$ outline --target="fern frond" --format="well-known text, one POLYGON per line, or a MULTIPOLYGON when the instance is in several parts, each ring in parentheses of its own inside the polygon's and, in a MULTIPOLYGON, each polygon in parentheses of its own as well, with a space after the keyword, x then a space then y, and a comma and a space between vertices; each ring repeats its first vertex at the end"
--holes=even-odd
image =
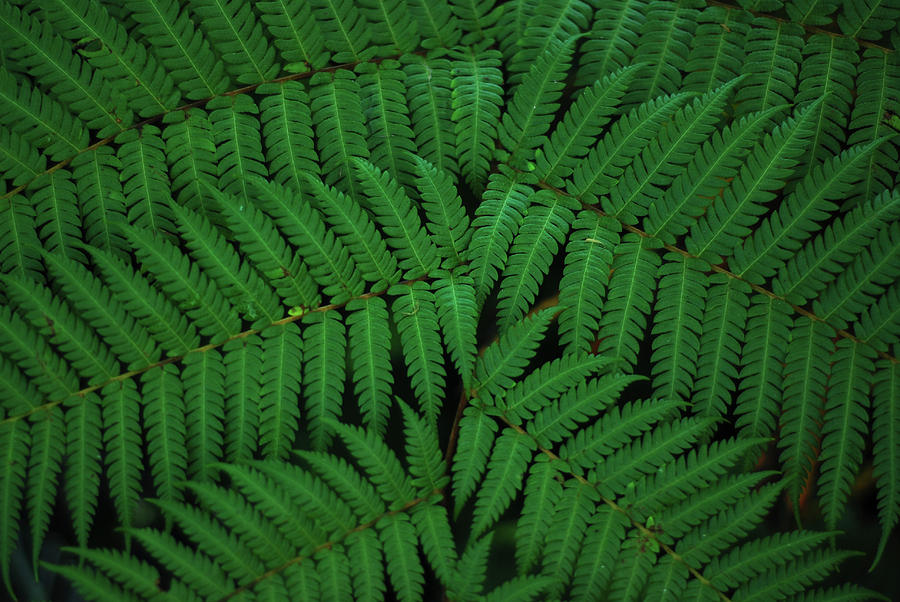
POLYGON ((821 468, 818 489, 827 528, 835 528, 846 504, 853 478, 862 460, 864 437, 868 430, 867 424, 869 384, 872 380, 875 354, 871 347, 843 338, 837 345, 833 355, 828 390, 826 394, 822 431, 822 451, 819 457, 821 468))
POLYGON ((640 599, 645 585, 649 578, 653 563, 653 557, 643 548, 644 544, 633 535, 624 540, 621 547, 621 552, 616 561, 613 571, 613 576, 606 595, 612 599, 631 600, 640 599))
POLYGON ((145 270, 153 276, 156 283, 173 303, 195 324, 201 334, 212 337, 214 341, 220 341, 241 331, 240 322, 234 308, 214 286, 210 279, 177 248, 167 240, 154 237, 144 231, 132 228, 126 228, 127 237, 145 270))
POLYGON ((560 473, 560 468, 545 455, 540 455, 530 468, 524 489, 524 500, 521 513, 516 523, 516 564, 520 575, 525 574, 537 563, 544 552, 544 542, 553 521, 553 512, 563 493, 562 483, 557 477, 560 473))
MULTIPOLYGON (((200 505, 210 511, 227 527, 238 535, 245 543, 250 552, 266 564, 284 563, 293 556, 297 548, 293 542, 289 542, 278 530, 276 525, 269 520, 264 520, 266 510, 257 506, 246 492, 235 489, 226 489, 208 484, 192 482, 188 488, 196 497, 200 505)), ((290 509, 298 513, 298 506, 292 505, 290 509)), ((273 492, 269 489, 264 495, 271 496, 273 492)), ((192 562, 196 570, 200 563, 192 562)), ((218 567, 215 559, 211 559, 214 566, 218 567)))
POLYGON ((700 347, 701 325, 708 286, 708 281, 703 272, 705 265, 699 259, 673 254, 666 254, 658 272, 659 284, 652 331, 654 335, 653 353, 651 357, 654 391, 655 395, 666 398, 687 398, 691 389, 692 382, 696 374, 700 347))
POLYGON ((489 551, 493 533, 477 538, 473 538, 468 542, 457 566, 457 571, 452 585, 448 590, 454 595, 462 599, 470 599, 478 595, 483 589, 486 576, 489 551))
POLYGON ((180 486, 187 476, 187 449, 186 445, 185 402, 183 394, 183 386, 178 369, 169 363, 157 371, 145 372, 141 379, 141 396, 143 403, 142 422, 147 431, 148 451, 152 476, 156 490, 161 498, 180 500, 182 496, 180 486))
POLYGON ((565 484, 560 498, 554 509, 545 544, 542 574, 551 576, 559 585, 551 589, 552 594, 557 594, 563 589, 561 585, 569 582, 574 572, 590 518, 599 499, 595 489, 588 484, 569 479, 565 484))
POLYGON ((108 346, 97 337, 80 317, 74 315, 70 307, 55 296, 45 287, 33 282, 14 279, 7 276, 0 276, 5 286, 5 293, 19 313, 16 319, 25 319, 41 335, 48 338, 48 342, 54 344, 78 375, 88 378, 92 383, 104 382, 114 376, 120 371, 118 362, 114 359, 108 346))
POLYGON ((317 69, 323 67, 329 60, 329 55, 325 49, 322 31, 313 16, 313 8, 309 3, 292 0, 275 0, 255 3, 256 8, 260 11, 260 18, 273 38, 274 45, 280 52, 280 56, 286 62, 284 69, 291 72, 302 72, 312 68, 317 69))
POLYGON ((523 82, 530 69, 541 61, 541 56, 550 51, 557 43, 562 43, 587 30, 592 7, 588 3, 578 0, 555 0, 549 3, 535 3, 521 36, 517 43, 518 49, 508 62, 512 73, 510 82, 517 85, 523 82))
POLYGON ((184 358, 182 376, 184 390, 185 408, 186 438, 188 461, 187 473, 190 478, 200 481, 209 479, 210 466, 223 457, 225 406, 225 366, 224 359, 218 350, 212 349, 207 351, 191 353, 184 358))
POLYGON ((313 13, 322 31, 326 48, 333 53, 331 60, 335 63, 362 62, 372 57, 377 49, 368 46, 372 33, 364 17, 360 13, 355 4, 346 0, 312 0, 313 13))
POLYGON ((76 154, 88 145, 88 131, 80 121, 51 97, 42 93, 24 79, 17 78, 5 69, 0 69, 0 96, 6 109, 5 113, 0 117, 0 124, 8 128, 11 133, 22 137, 24 141, 37 146, 53 161, 58 161, 76 154))
POLYGON ((396 180, 388 173, 380 169, 367 161, 355 159, 356 174, 366 198, 364 204, 373 214, 375 218, 386 234, 388 244, 394 248, 399 261, 399 267, 405 271, 404 278, 411 280, 430 273, 438 263, 438 250, 423 228, 419 217, 405 193, 396 180))
MULTIPOLYGON (((609 363, 609 358, 598 356, 579 354, 569 354, 546 363, 515 384, 503 397, 497 400, 497 405, 502 409, 505 416, 515 423, 532 418, 534 414, 547 408, 562 394, 572 390, 583 383, 589 376, 606 368, 609 363)), ((579 387, 580 396, 585 402, 590 403, 586 398, 585 389, 579 387)), ((591 391, 597 383, 592 380, 591 391)), ((566 405, 561 402, 561 408, 566 405)))
POLYGON ((349 251, 363 278, 368 281, 375 283, 372 287, 373 292, 378 292, 400 281, 401 276, 395 256, 389 253, 385 242, 368 215, 357 202, 340 191, 327 186, 318 179, 307 176, 312 195, 311 202, 323 213, 326 220, 349 251))
POLYGON ((148 43, 187 99, 194 100, 215 96, 227 89, 229 81, 224 71, 224 63, 217 60, 201 30, 192 22, 186 8, 181 8, 176 0, 150 0, 132 7, 130 15, 137 23, 136 29, 148 43))
POLYGON ((44 172, 46 165, 46 158, 38 154, 37 149, 21 137, 16 136, 3 127, 0 131, 0 167, 5 177, 11 181, 14 186, 24 185, 37 178, 44 172))
POLYGON ((5 4, 0 10, 0 29, 4 34, 0 43, 8 60, 15 65, 17 71, 24 71, 45 87, 52 90, 58 100, 70 106, 75 114, 90 128, 98 130, 101 137, 118 133, 125 130, 133 122, 133 115, 126 101, 101 73, 94 70, 72 52, 63 39, 52 32, 48 24, 10 4, 5 4))
POLYGON ((396 297, 391 307, 393 320, 397 327, 403 347, 403 354, 408 373, 419 407, 425 414, 429 421, 433 420, 440 411, 444 394, 446 379, 446 371, 444 367, 437 313, 434 296, 428 283, 418 281, 408 284, 395 285, 387 292, 396 297))
POLYGON ((664 194, 664 189, 691 159, 702 142, 713 132, 733 88, 739 84, 739 80, 733 80, 707 93, 676 111, 673 117, 674 123, 669 127, 665 127, 641 152, 619 178, 618 185, 612 188, 608 197, 602 199, 601 206, 607 213, 628 224, 636 223, 637 218, 647 214, 649 206, 664 194))
POLYGON ((472 278, 467 275, 456 271, 452 272, 436 272, 433 287, 438 320, 446 347, 462 380, 464 389, 469 391, 474 370, 476 351, 476 333, 478 312, 472 278))
POLYGON ((452 53, 451 74, 451 104, 456 137, 456 150, 461 175, 477 194, 484 189, 484 181, 487 176, 490 161, 494 154, 494 141, 497 137, 500 124, 500 109, 503 103, 502 76, 499 52, 492 50, 479 50, 469 48, 452 53))
POLYGON ((84 263, 84 253, 76 247, 80 228, 75 185, 71 178, 71 172, 61 169, 48 174, 40 179, 30 199, 33 206, 35 219, 34 224, 36 233, 42 241, 43 250, 59 254, 84 263))
POLYGON ((384 546, 387 572, 393 586, 398 595, 398 599, 405 602, 413 602, 422 598, 424 581, 424 570, 420 562, 416 543, 417 539, 413 525, 405 514, 396 514, 388 517, 380 522, 379 536, 384 546))
MULTIPOLYGON (((296 324, 289 323, 268 328, 262 333, 263 339, 261 343, 265 348, 259 368, 258 410, 259 414, 259 441, 264 457, 286 458, 293 445, 298 426, 300 413, 299 397, 301 376, 296 367, 300 365, 304 355, 300 331, 296 324)), ((316 355, 307 350, 307 355, 316 355)), ((250 394, 255 396, 255 392, 251 389, 250 394)))
POLYGON ((411 158, 415 150, 408 112, 405 100, 407 91, 404 81, 405 77, 397 61, 385 60, 378 65, 370 64, 361 64, 357 68, 363 111, 368 131, 367 140, 370 155, 369 159, 373 164, 387 172, 407 187, 410 184, 414 167, 411 158))
MULTIPOLYGON (((709 280, 706 302, 700 327, 699 352, 691 400, 698 412, 718 416, 725 416, 737 386, 741 358, 752 357, 751 350, 759 348, 748 341, 743 328, 747 321, 750 289, 738 280, 721 275, 714 275, 709 280)), ((764 347, 766 354, 773 351, 764 347)), ((750 382, 757 386, 764 383, 753 383, 751 378, 750 382)), ((757 335, 760 331, 750 331, 757 335)))
POLYGON ((831 24, 832 20, 829 16, 837 7, 840 3, 840 0, 796 0, 787 4, 785 8, 791 21, 803 24, 816 25, 818 26, 831 24))
POLYGON ((555 308, 551 307, 537 311, 519 322, 504 332, 497 341, 489 346, 476 361, 475 378, 478 396, 496 396, 503 391, 509 389, 515 384, 515 380, 521 375, 533 356, 548 327, 555 308))
MULTIPOLYGON (((119 519, 122 525, 128 527, 132 525, 140 494, 143 467, 142 458, 142 444, 140 415, 141 409, 140 398, 135 381, 128 380, 118 383, 112 383, 100 390, 103 401, 102 410, 102 422, 105 472, 109 482, 110 494, 119 519)), ((126 537, 126 550, 131 538, 126 537)))
POLYGON ((83 567, 77 568, 70 566, 45 563, 45 567, 57 572, 71 581, 78 592, 90 599, 108 599, 125 600, 130 602, 136 600, 133 596, 94 570, 83 567))
POLYGON ((833 222, 812 241, 804 246, 779 272, 773 283, 773 290, 795 302, 802 302, 817 297, 838 272, 872 242, 882 226, 900 217, 900 193, 885 191, 874 199, 856 207, 833 222))
POLYGON ((639 341, 638 335, 646 326, 646 316, 649 312, 655 286, 654 279, 660 265, 660 256, 651 251, 647 239, 629 233, 616 248, 612 267, 613 273, 611 278, 607 298, 601 309, 598 337, 599 341, 598 353, 620 358, 628 365, 635 365, 639 341))
POLYGON ((596 9, 591 29, 582 46, 578 69, 576 73, 576 84, 588 85, 616 71, 631 64, 640 34, 641 24, 646 20, 647 0, 614 0, 596 9))
POLYGON ((609 282, 614 250, 620 241, 618 222, 610 218, 602 217, 595 211, 582 210, 576 216, 566 249, 565 265, 559 287, 560 305, 564 308, 559 316, 559 328, 560 342, 566 346, 568 352, 588 351, 596 337, 603 295, 609 282))
POLYGON ((295 191, 306 190, 303 173, 318 174, 318 158, 313 143, 312 120, 308 95, 303 85, 295 81, 287 81, 277 84, 265 84, 256 90, 264 96, 259 105, 263 136, 266 146, 266 154, 272 176, 280 185, 292 187, 295 191))
POLYGON ((288 540, 297 544, 301 552, 310 553, 324 538, 333 537, 351 530, 356 519, 351 508, 320 479, 294 466, 277 462, 253 462, 251 469, 236 468, 228 465, 220 466, 245 490, 245 494, 281 532, 285 534, 288 540))
POLYGON ((416 506, 411 516, 425 555, 441 582, 449 586, 454 580, 453 572, 458 561, 447 510, 441 503, 426 503, 416 506))
POLYGON ((125 28, 111 16, 101 4, 84 0, 76 2, 57 1, 43 5, 41 13, 59 34, 75 43, 85 39, 93 39, 101 45, 102 50, 88 55, 87 59, 128 101, 132 110, 143 118, 165 112, 179 106, 180 96, 171 78, 157 61, 155 56, 147 51, 144 46, 129 36, 125 28))
POLYGON ((900 286, 896 282, 888 288, 876 303, 867 307, 860 317, 854 328, 860 339, 878 348, 889 348, 892 342, 900 339, 900 321, 897 314, 900 309, 900 286))
POLYGON ((596 484, 599 492, 606 497, 612 497, 616 491, 621 491, 630 483, 656 471, 671 461, 674 456, 692 447, 695 441, 709 431, 712 421, 704 420, 685 419, 664 424, 606 458, 602 464, 588 473, 588 479, 596 484))
POLYGON ((358 428, 333 422, 329 425, 342 439, 354 457, 366 472, 382 499, 394 509, 401 507, 416 497, 414 487, 395 455, 380 438, 371 431, 365 432, 358 428))
POLYGON ((391 402, 390 397, 391 388, 394 382, 390 364, 390 343, 388 313, 385 301, 380 296, 352 300, 346 307, 349 313, 347 317, 348 343, 350 354, 351 377, 354 384, 354 391, 364 423, 368 429, 379 434, 385 431, 391 402))
POLYGON ((829 551, 816 554, 804 562, 798 560, 781 569, 777 570, 775 576, 765 575, 757 578, 738 589, 735 595, 747 600, 756 600, 761 601, 769 599, 773 596, 781 596, 798 593, 806 590, 813 584, 822 580, 840 564, 847 559, 859 555, 853 552, 833 552, 829 551))
POLYGON ((16 195, 9 198, 0 204, 0 271, 6 274, 11 274, 26 278, 39 279, 40 269, 40 244, 35 227, 35 220, 34 207, 20 196, 16 195))
POLYGON ((900 224, 895 222, 882 228, 871 242, 824 292, 813 303, 813 308, 817 315, 839 327, 852 323, 857 315, 883 293, 886 287, 896 282, 900 274, 900 243, 897 239, 900 234, 900 224))
MULTIPOLYGON (((306 267, 296 256, 292 259, 290 250, 271 221, 253 205, 234 196, 225 194, 208 187, 208 195, 239 244, 240 250, 244 252, 259 273, 273 285, 285 304, 312 308, 319 304, 320 297, 316 284, 306 267)), ((286 225, 281 229, 288 231, 291 242, 299 239, 307 244, 303 251, 311 247, 318 251, 315 244, 319 239, 309 236, 308 231, 317 225, 314 219, 302 220, 292 212, 285 211, 286 194, 273 184, 267 187, 254 185, 253 189, 258 195, 257 204, 262 207, 279 222, 286 225), (299 237, 291 228, 296 222, 302 223, 301 232, 309 237, 299 237)), ((323 265, 308 261, 315 266, 314 275, 321 281, 322 277, 323 265)), ((345 283, 344 274, 338 272, 338 280, 345 283)), ((336 264, 342 257, 336 252, 337 258, 329 263, 336 264)), ((344 263, 350 262, 345 256, 344 263)))
MULTIPOLYGON (((261 377, 263 361, 261 346, 262 342, 258 334, 241 339, 235 339, 226 343, 224 347, 226 372, 225 385, 225 424, 235 425, 225 430, 224 435, 225 460, 236 462, 254 457, 259 441, 261 377)), ((296 378, 293 374, 289 378, 296 378)))
POLYGON ((0 369, 0 380, 5 396, 2 407, 5 412, 11 414, 26 413, 36 408, 37 404, 36 400, 40 399, 39 394, 18 368, 10 365, 2 365, 0 369))
POLYGON ((352 598, 349 564, 343 546, 339 544, 321 550, 317 555, 315 569, 321 585, 320 594, 324 599, 343 600, 348 600, 352 598))
POLYGON ((0 516, 0 559, 3 563, 0 573, 11 597, 15 595, 12 589, 10 578, 11 557, 15 549, 19 527, 19 516, 26 478, 27 463, 21 459, 27 458, 30 444, 30 433, 24 421, 0 423, 0 456, 3 460, 2 469, 0 473, 0 508, 3 512, 0 516))
POLYGON ((590 151, 585 161, 581 162, 574 172, 566 187, 568 193, 588 204, 596 204, 601 195, 607 194, 613 183, 619 178, 634 156, 638 155, 643 147, 647 145, 676 110, 690 98, 685 94, 661 97, 640 105, 617 120, 603 137, 590 151))
POLYGON ((731 267, 736 274, 751 282, 759 284, 776 273, 786 259, 790 258, 811 231, 815 230, 818 222, 825 219, 838 207, 831 202, 845 197, 860 179, 866 159, 883 141, 877 141, 867 145, 853 147, 817 166, 798 184, 793 193, 784 200, 776 213, 761 224, 740 248, 736 249, 731 267))
POLYGON ((173 204, 171 206, 177 220, 179 229, 198 266, 207 272, 227 298, 235 303, 248 320, 261 324, 270 324, 281 317, 277 299, 271 288, 264 283, 259 276, 250 266, 243 262, 221 235, 206 218, 192 211, 173 204))
POLYGON ((680 88, 682 77, 681 72, 686 69, 689 51, 689 41, 694 32, 699 8, 703 6, 700 2, 687 1, 676 4, 651 2, 647 7, 646 18, 642 21, 633 60, 637 63, 647 63, 642 77, 637 79, 625 99, 626 102, 642 102, 661 95, 674 93, 680 88))
POLYGON ((802 27, 796 24, 777 21, 762 17, 756 17, 752 22, 745 44, 746 59, 743 64, 742 74, 748 75, 743 85, 736 95, 738 116, 789 103, 794 96, 801 60, 801 50, 804 44, 802 27))
MULTIPOLYGON (((341 247, 329 248, 323 225, 315 219, 312 211, 307 207, 305 212, 293 212, 287 197, 291 195, 275 184, 264 186, 260 184, 251 188, 257 195, 256 204, 274 218, 270 221, 257 207, 231 195, 227 195, 208 187, 207 195, 215 204, 239 246, 260 274, 273 285, 279 296, 288 306, 316 307, 321 302, 316 281, 330 281, 325 276, 334 274, 340 283, 360 279, 347 269, 349 258, 341 247), (303 244, 300 248, 304 263, 294 256, 274 224, 278 224, 291 242, 303 244), (307 269, 307 263, 314 267, 312 275, 307 269), (321 260, 323 252, 328 252, 325 262, 321 260)), ((344 286, 325 289, 325 294, 347 294, 344 286)))
POLYGON ((624 388, 630 383, 642 378, 637 376, 626 376, 619 374, 609 374, 583 385, 571 388, 557 400, 535 412, 534 418, 524 428, 538 443, 541 447, 550 448, 553 444, 565 439, 569 433, 575 431, 579 423, 591 421, 603 409, 612 404, 624 388))
POLYGON ((426 226, 441 256, 446 258, 442 265, 450 269, 463 262, 468 255, 467 249, 471 234, 468 218, 459 195, 448 173, 437 169, 429 163, 414 155, 416 176, 415 183, 422 200, 427 219, 426 226))
POLYGON ((215 555, 224 568, 236 575, 242 580, 251 580, 264 571, 262 562, 251 553, 235 534, 229 531, 220 523, 197 508, 166 500, 153 500, 155 504, 195 541, 211 554, 215 555))
MULTIPOLYGON (((340 414, 344 389, 346 337, 344 325, 336 311, 310 313, 304 317, 303 342, 304 353, 303 360, 304 371, 302 380, 305 402, 307 425, 311 443, 314 449, 324 449, 331 440, 325 422, 338 418, 340 414)), ((295 389, 299 389, 298 382, 295 389)))
POLYGON ((384 513, 385 506, 372 484, 361 476, 358 471, 342 458, 323 452, 297 451, 296 454, 301 458, 348 504, 352 507, 357 516, 370 520, 384 513))
POLYGON ((459 27, 458 19, 453 15, 449 3, 445 1, 423 0, 407 0, 408 9, 418 23, 418 28, 422 38, 421 46, 426 49, 447 48, 455 46, 459 41, 462 34, 459 27))
POLYGON ((411 126, 415 136, 415 149, 418 156, 434 165, 437 169, 457 173, 458 169, 455 146, 456 142, 452 117, 451 96, 451 62, 445 58, 428 58, 414 55, 404 55, 405 62, 403 67, 406 79, 406 102, 409 108, 411 126))
POLYGON ((121 165, 120 177, 127 210, 127 222, 155 233, 160 232, 172 233, 176 231, 173 213, 168 206, 171 202, 170 185, 165 166, 165 145, 160 135, 160 130, 153 125, 146 125, 139 131, 132 130, 122 135, 120 139, 123 143, 119 149, 118 158, 121 165))
POLYGON ((869 40, 875 40, 880 39, 882 32, 892 30, 900 17, 900 10, 893 4, 879 0, 864 0, 860 3, 852 5, 844 4, 844 9, 836 20, 842 32, 851 37, 858 37, 869 40))
POLYGON ((497 438, 487 464, 485 477, 476 494, 472 531, 474 536, 482 534, 484 530, 493 525, 507 508, 522 485, 522 480, 536 448, 534 441, 527 435, 510 430, 506 430, 497 438))
POLYGON ((501 165, 499 172, 491 175, 472 223, 473 231, 470 246, 484 250, 479 253, 475 253, 471 259, 471 273, 475 283, 476 300, 482 305, 490 290, 507 264, 509 249, 525 217, 533 191, 528 185, 520 181, 520 176, 509 168, 501 165))
POLYGON ((491 416, 487 415, 481 406, 471 405, 465 409, 459 425, 458 451, 454 455, 452 470, 453 474, 453 480, 454 516, 458 516, 461 508, 475 491, 485 469, 498 427, 496 421, 491 416))
POLYGON ((126 222, 126 210, 125 199, 119 178, 121 163, 110 147, 100 147, 95 150, 80 154, 72 162, 73 170, 85 239, 94 245, 123 259, 128 257, 130 248, 119 225, 126 222))
MULTIPOLYGON (((48 409, 32 428, 27 470, 28 478, 25 491, 25 504, 29 524, 31 528, 32 562, 36 581, 38 577, 39 557, 42 546, 50 526, 49 524, 58 489, 60 472, 66 448, 64 415, 59 406, 48 409)), ((23 456, 19 461, 25 460, 23 456)))
POLYGON ((750 233, 750 226, 755 224, 759 215, 765 211, 763 205, 774 197, 773 191, 781 187, 799 161, 801 155, 811 140, 813 133, 813 118, 821 100, 805 106, 798 110, 793 117, 782 122, 757 146, 723 196, 710 206, 705 216, 692 227, 686 243, 687 250, 698 256, 707 255, 713 263, 718 263, 718 256, 726 254, 740 240, 750 233))
POLYGON ((804 58, 799 75, 799 88, 796 98, 798 103, 812 101, 824 96, 824 100, 820 107, 808 161, 808 171, 847 146, 845 135, 850 109, 858 59, 858 45, 852 40, 817 33, 808 39, 803 49, 804 58))
POLYGON ((741 73, 745 57, 744 42, 750 28, 749 23, 753 17, 746 12, 723 6, 710 6, 699 14, 685 68, 687 72, 682 83, 686 89, 701 93, 705 93, 735 78, 741 73))
POLYGON ((67 548, 66 551, 76 554, 81 558, 90 562, 101 571, 117 581, 127 583, 127 589, 140 596, 151 597, 159 593, 158 584, 160 578, 157 570, 144 562, 112 550, 96 550, 67 548))
POLYGON ((499 330, 503 332, 510 328, 525 315, 535 300, 541 280, 547 275, 554 257, 567 236, 570 225, 574 220, 574 210, 578 210, 578 204, 569 197, 546 190, 540 190, 533 195, 524 220, 513 242, 508 262, 503 273, 498 298, 499 330))
POLYGON ((615 114, 628 85, 632 82, 637 72, 637 67, 628 67, 613 72, 580 93, 541 150, 535 151, 535 175, 542 181, 556 187, 562 187, 564 179, 573 172, 580 159, 588 154, 589 146, 600 133, 613 114, 615 114))
POLYGON ((195 210, 204 210, 208 202, 205 197, 206 192, 202 185, 205 182, 213 183, 217 181, 216 148, 212 130, 207 113, 199 108, 193 110, 169 114, 164 120, 169 124, 163 129, 163 138, 166 144, 165 151, 173 196, 180 204, 195 210))
POLYGON ((751 492, 727 507, 714 513, 712 517, 702 522, 685 535, 677 545, 677 551, 692 565, 706 564, 718 556, 721 551, 726 550, 754 529, 770 510, 781 490, 781 484, 775 483, 762 486, 756 492, 751 492))
POLYGON ((145 366, 153 363, 159 359, 159 351, 147 330, 141 325, 135 322, 123 306, 103 288, 101 281, 79 263, 68 259, 45 253, 44 259, 55 282, 75 311, 104 339, 115 356, 131 369, 145 366))
POLYGON ((371 528, 351 534, 347 539, 348 554, 354 559, 354 571, 352 576, 353 586, 353 595, 360 600, 381 600, 384 596, 386 586, 384 582, 384 561, 378 536, 371 528))
POLYGON ((563 77, 569 65, 574 48, 574 40, 556 40, 552 35, 546 49, 537 55, 527 74, 516 88, 504 115, 498 132, 500 141, 507 153, 503 158, 514 167, 525 168, 534 156, 534 149, 548 142, 545 136, 553 120, 553 115, 558 108, 564 85, 563 77))
POLYGON ((352 176, 352 157, 369 158, 369 151, 365 138, 367 131, 361 103, 359 82, 352 72, 345 70, 338 70, 333 73, 319 72, 310 79, 310 102, 319 158, 326 184, 333 185, 340 183, 340 188, 354 198, 359 198, 357 181, 352 176))
POLYGON ((502 584, 491 590, 485 598, 486 602, 503 602, 507 601, 524 602, 530 602, 537 599, 554 583, 550 577, 534 575, 523 576, 516 577, 502 584))
POLYGON ((874 384, 872 392, 872 406, 881 409, 873 413, 872 435, 874 443, 873 475, 878 485, 878 515, 883 530, 872 566, 877 565, 885 550, 891 533, 900 519, 900 481, 897 477, 900 473, 900 458, 898 440, 900 432, 900 370, 897 363, 878 362, 876 366, 874 384))
POLYGON ((280 67, 275 61, 274 50, 262 34, 262 29, 249 5, 235 0, 190 0, 190 9, 205 30, 213 46, 226 64, 224 68, 241 84, 257 83, 273 78, 278 72, 280 67))
POLYGON ((66 502, 72 521, 78 546, 85 547, 87 543, 98 505, 101 473, 101 450, 103 443, 101 431, 102 420, 99 399, 95 394, 87 396, 84 401, 69 409, 65 416, 65 454, 66 458, 63 485, 66 502))
POLYGON ((359 4, 367 22, 372 28, 372 44, 390 47, 394 52, 403 53, 411 51, 418 46, 420 40, 416 24, 410 17, 405 3, 400 0, 365 0, 359 4))
POLYGON ((254 177, 266 178, 268 174, 263 155, 260 123, 258 117, 259 109, 256 103, 246 95, 222 96, 212 99, 207 106, 211 111, 209 116, 216 145, 217 172, 219 188, 223 191, 241 196, 248 201, 251 197, 246 185, 254 177))
POLYGON ((606 506, 601 506, 593 515, 590 520, 584 543, 578 556, 572 581, 572 597, 588 595, 592 592, 605 591, 613 573, 617 552, 625 538, 625 528, 628 520, 624 515, 606 506))
MULTIPOLYGON (((855 87, 857 94, 850 117, 850 134, 847 143, 854 144, 875 140, 892 133, 885 117, 885 111, 897 111, 896 99, 900 93, 900 78, 897 74, 898 60, 894 53, 877 52, 873 49, 866 49, 858 66, 855 87)), ((896 141, 892 140, 886 143, 879 151, 870 157, 863 186, 858 195, 859 201, 868 201, 884 191, 892 188, 895 179, 895 173, 891 166, 897 162, 900 152, 896 141)))
MULTIPOLYGON (((608 457, 638 436, 650 430, 654 424, 670 416, 681 404, 675 401, 638 401, 624 405, 621 409, 613 405, 595 424, 574 433, 563 443, 559 455, 572 465, 584 468, 593 468, 601 458, 608 457)), ((591 395, 599 382, 595 381, 593 386, 589 385, 580 387, 577 393, 591 395)))
POLYGON ((823 323, 804 316, 798 316, 794 322, 787 348, 784 370, 784 397, 779 444, 781 461, 784 468, 787 491, 796 505, 803 482, 812 469, 814 459, 817 453, 821 414, 823 409, 821 397, 826 391, 830 353, 834 347, 823 323))
MULTIPOLYGON (((62 412, 58 406, 49 409, 39 422, 33 428, 31 434, 30 453, 28 457, 28 480, 25 490, 25 504, 28 514, 28 522, 31 526, 31 543, 32 547, 31 560, 37 578, 38 560, 41 548, 49 528, 50 517, 58 489, 60 468, 65 450, 65 428, 62 412)), ((19 461, 25 460, 22 455, 19 461)))

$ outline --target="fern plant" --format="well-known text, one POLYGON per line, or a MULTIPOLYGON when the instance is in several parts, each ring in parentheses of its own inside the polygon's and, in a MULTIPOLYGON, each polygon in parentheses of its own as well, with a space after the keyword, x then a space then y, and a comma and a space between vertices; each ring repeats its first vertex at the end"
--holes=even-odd
POLYGON ((898 5, 890 0, 741 0, 736 5, 700 0, 441 0, 184 0, 1 0, 0 5, 0 211, 0 573, 7 593, 22 600, 58 597, 71 588, 89 600, 423 600, 857 600, 886 598, 839 575, 841 563, 858 554, 840 546, 853 491, 873 480, 882 537, 864 562, 878 566, 900 519, 900 191, 897 187, 898 5), (794 525, 770 519, 789 507, 794 525))

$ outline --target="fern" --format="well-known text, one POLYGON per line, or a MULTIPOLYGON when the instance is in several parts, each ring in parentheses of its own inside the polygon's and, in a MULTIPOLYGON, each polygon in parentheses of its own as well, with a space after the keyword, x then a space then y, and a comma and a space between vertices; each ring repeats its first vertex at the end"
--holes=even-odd
POLYGON ((16 599, 164 600, 422 600, 866 600, 896 596, 888 566, 900 516, 900 312, 900 193, 897 188, 897 8, 886 0, 607 1, 149 0, 138 3, 51 0, 0 4, 0 558, 4 591, 16 599), (878 542, 846 536, 879 531, 878 542), (874 576, 853 572, 863 559, 874 576))

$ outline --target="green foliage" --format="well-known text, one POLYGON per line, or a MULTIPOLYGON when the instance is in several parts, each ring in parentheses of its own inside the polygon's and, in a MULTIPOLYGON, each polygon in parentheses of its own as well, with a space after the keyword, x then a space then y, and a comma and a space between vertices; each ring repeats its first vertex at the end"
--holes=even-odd
POLYGON ((870 492, 882 536, 864 552, 866 564, 883 571, 900 522, 900 192, 897 188, 898 9, 888 0, 739 0, 736 5, 694 0, 440 0, 147 0, 140 2, 5 0, 0 6, 0 570, 6 594, 24 599, 155 600, 726 600, 881 599, 847 574, 846 531, 870 492))

